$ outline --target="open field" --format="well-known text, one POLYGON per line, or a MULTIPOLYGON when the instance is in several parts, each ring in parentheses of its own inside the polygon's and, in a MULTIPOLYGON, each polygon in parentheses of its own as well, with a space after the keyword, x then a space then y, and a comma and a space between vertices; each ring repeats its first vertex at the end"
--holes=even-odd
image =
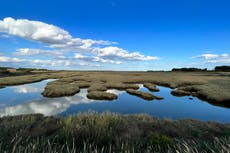
MULTIPOLYGON (((20 76, 0 77, 0 87, 36 82, 47 79, 56 79, 58 80, 48 83, 42 94, 47 97, 55 97, 70 96, 78 93, 80 88, 88 88, 88 96, 92 99, 116 99, 116 97, 111 98, 111 94, 104 91, 109 89, 128 90, 132 89, 136 90, 140 87, 135 84, 144 84, 144 86, 153 91, 158 91, 154 85, 159 85, 169 87, 173 89, 172 94, 178 96, 187 95, 191 95, 205 100, 214 104, 223 106, 230 107, 230 72, 113 72, 107 71, 103 72, 91 71, 48 71, 44 72, 36 72, 35 74, 20 76), (96 92, 100 92, 101 97, 94 93, 96 92)), ((140 91, 138 95, 147 95, 140 91)))
POLYGON ((52 153, 56 152, 56 153, 97 152, 105 153, 120 152, 140 152, 144 153, 151 152, 189 152, 193 153, 202 152, 217 152, 227 153, 230 149, 230 124, 222 124, 214 122, 204 122, 187 119, 171 121, 173 120, 162 120, 145 115, 120 115, 108 113, 98 114, 94 112, 90 112, 64 118, 44 117, 38 114, 30 115, 24 115, 12 117, 6 117, 0 118, 0 152, 12 152, 17 153, 21 152, 52 153))

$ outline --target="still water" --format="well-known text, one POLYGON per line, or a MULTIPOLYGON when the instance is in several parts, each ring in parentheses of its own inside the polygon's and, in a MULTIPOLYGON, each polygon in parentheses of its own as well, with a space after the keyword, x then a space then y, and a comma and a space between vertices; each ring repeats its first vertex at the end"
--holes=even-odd
MULTIPOLYGON (((36 83, 28 84, 16 86, 7 87, 0 90, 0 116, 14 115, 25 114, 37 113, 41 113, 45 115, 51 115, 66 116, 75 114, 80 112, 89 111, 94 111, 101 112, 108 111, 116 113, 125 114, 134 114, 143 113, 162 118, 179 119, 186 118, 190 118, 194 119, 224 122, 230 122, 230 109, 222 107, 212 105, 206 102, 199 100, 198 98, 186 96, 184 97, 175 97, 170 94, 171 89, 159 86, 160 92, 154 92, 154 95, 164 97, 164 100, 158 100, 146 101, 138 97, 130 95, 123 91, 113 90, 109 90, 106 92, 111 92, 118 95, 118 99, 111 101, 105 101, 91 100, 86 97, 87 93, 87 89, 82 89, 79 93, 74 96, 70 97, 52 98, 46 98, 41 95, 41 93, 48 82, 53 80, 47 80, 36 83)), ((151 92, 142 86, 141 86, 140 91, 151 92)))

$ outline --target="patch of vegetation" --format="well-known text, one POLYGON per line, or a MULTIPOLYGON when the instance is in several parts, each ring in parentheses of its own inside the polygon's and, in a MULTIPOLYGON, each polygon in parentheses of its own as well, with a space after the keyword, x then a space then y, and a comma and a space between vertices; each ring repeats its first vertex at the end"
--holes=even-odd
POLYGON ((89 99, 102 100, 112 100, 117 99, 117 95, 115 95, 115 94, 102 91, 90 91, 87 95, 87 96, 89 99))
POLYGON ((142 85, 150 90, 150 91, 155 92, 159 92, 160 91, 156 86, 155 84, 149 83, 145 83, 142 85))
POLYGON ((107 89, 104 85, 103 83, 95 83, 93 84, 88 88, 88 92, 95 91, 106 91, 107 89))
POLYGON ((135 84, 125 83, 121 83, 117 81, 110 81, 112 82, 108 82, 104 85, 109 89, 115 89, 119 90, 134 89, 139 89, 139 86, 135 84))
POLYGON ((225 104, 224 106, 226 107, 230 107, 229 100, 230 102, 229 92, 230 94, 230 84, 229 80, 226 80, 222 79, 220 80, 210 80, 208 84, 198 85, 193 85, 181 87, 171 92, 174 95, 178 96, 191 95, 197 97, 198 97, 201 99, 207 100, 213 103, 218 105, 225 104), (218 99, 218 103, 217 101, 218 99))
POLYGON ((180 88, 178 89, 173 90, 172 89, 171 94, 178 97, 187 96, 191 95, 191 92, 183 90, 180 88))
POLYGON ((164 98, 156 96, 155 96, 149 93, 136 90, 132 89, 128 89, 126 90, 128 94, 129 92, 129 94, 137 96, 146 100, 153 100, 155 99, 160 100, 164 98))
POLYGON ((57 97, 68 96, 72 96, 79 92, 80 92, 80 88, 74 83, 69 83, 57 80, 58 81, 49 82, 45 88, 45 89, 42 93, 43 96, 48 97, 57 97))
POLYGON ((23 115, 12 117, 6 117, 0 118, 0 152, 10 152, 19 153, 23 152, 28 153, 34 152, 39 153, 84 153, 99 152, 103 153, 130 152, 139 152, 143 153, 156 152, 162 153, 169 152, 189 152, 193 153, 202 152, 228 152, 230 148, 230 124, 222 124, 214 122, 204 122, 193 120, 161 120, 145 115, 120 115, 108 113, 99 114, 94 112, 88 112, 64 118, 50 117, 45 117, 39 114, 29 115, 23 115))
POLYGON ((154 96, 153 95, 149 93, 136 90, 132 89, 127 89, 128 90, 126 90, 128 94, 129 92, 129 94, 137 96, 146 100, 154 100, 154 96))

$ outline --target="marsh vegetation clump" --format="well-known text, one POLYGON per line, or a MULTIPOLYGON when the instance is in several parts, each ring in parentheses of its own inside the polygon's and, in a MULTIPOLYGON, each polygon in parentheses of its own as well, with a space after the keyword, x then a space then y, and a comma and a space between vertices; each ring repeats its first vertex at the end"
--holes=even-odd
POLYGON ((172 90, 171 93, 173 95, 179 97, 187 96, 191 95, 191 93, 187 91, 185 91, 181 89, 174 89, 176 90, 172 90))
POLYGON ((93 84, 89 87, 87 91, 89 92, 94 91, 106 91, 107 89, 104 84, 96 83, 93 84))
POLYGON ((118 98, 117 95, 116 95, 112 93, 101 91, 90 91, 87 95, 87 96, 89 99, 102 100, 114 100, 118 98))
POLYGON ((139 86, 135 84, 127 83, 125 83, 112 81, 105 84, 105 86, 109 89, 111 89, 124 90, 129 89, 139 89, 139 86))
POLYGON ((228 102, 230 101, 229 92, 230 94, 230 84, 229 80, 221 79, 217 79, 219 80, 210 80, 207 84, 197 85, 192 85, 184 86, 180 87, 175 90, 174 90, 170 93, 176 96, 186 96, 190 95, 215 103, 224 104, 229 107, 230 105, 228 102))
POLYGON ((57 97, 68 96, 72 96, 79 92, 80 92, 80 88, 74 83, 64 83, 61 81, 52 81, 54 82, 49 82, 45 88, 45 89, 42 93, 43 96, 48 97, 57 97))
POLYGON ((142 85, 150 90, 150 91, 155 92, 159 92, 160 91, 155 84, 151 83, 145 83, 142 85))
POLYGON ((129 94, 137 96, 146 100, 154 100, 154 96, 153 95, 149 93, 136 90, 132 89, 127 89, 128 90, 126 90, 128 94, 129 92, 129 94))

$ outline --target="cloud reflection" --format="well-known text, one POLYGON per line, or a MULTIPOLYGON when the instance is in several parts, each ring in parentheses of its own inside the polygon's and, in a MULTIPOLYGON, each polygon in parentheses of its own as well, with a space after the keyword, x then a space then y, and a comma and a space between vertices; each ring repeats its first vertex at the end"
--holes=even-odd
POLYGON ((22 94, 31 93, 42 92, 43 89, 39 88, 40 87, 36 87, 33 85, 22 85, 24 86, 19 86, 13 87, 15 93, 24 93, 22 94))
POLYGON ((15 93, 27 94, 28 93, 41 93, 44 89, 45 84, 46 84, 51 81, 55 81, 57 79, 49 79, 45 80, 41 82, 29 84, 26 84, 17 86, 13 86, 12 88, 15 93))
POLYGON ((35 100, 24 103, 14 106, 7 107, 3 109, 0 110, 0 116, 9 116, 23 114, 28 114, 39 113, 43 114, 47 116, 54 115, 61 113, 65 111, 73 104, 83 104, 81 103, 87 104, 95 102, 108 102, 106 101, 99 101, 91 100, 86 97, 87 93, 87 91, 86 89, 82 89, 79 93, 74 96, 70 97, 52 98, 44 98, 37 100, 35 100))
POLYGON ((109 89, 111 90, 108 90, 105 92, 112 93, 118 96, 119 95, 125 93, 125 91, 118 90, 114 89, 109 89))

